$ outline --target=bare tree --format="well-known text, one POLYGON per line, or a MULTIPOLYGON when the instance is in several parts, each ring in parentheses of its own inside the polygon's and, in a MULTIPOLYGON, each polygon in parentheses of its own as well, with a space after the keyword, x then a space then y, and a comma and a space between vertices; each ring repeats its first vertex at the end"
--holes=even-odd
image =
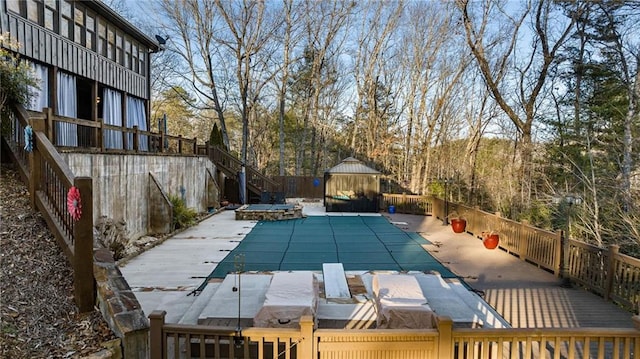
POLYGON ((298 20, 299 13, 295 9, 293 0, 283 0, 284 32, 282 42, 282 63, 279 80, 278 103, 278 111, 279 135, 278 139, 279 145, 279 172, 280 176, 285 176, 285 131, 284 127, 285 121, 286 103, 286 99, 288 87, 290 67, 293 61, 292 56, 292 47, 295 47, 297 41, 295 31, 295 25, 298 20))
POLYGON ((397 50, 393 48, 395 42, 391 40, 396 31, 403 12, 404 2, 367 2, 361 9, 365 15, 361 17, 360 29, 358 35, 354 73, 358 98, 357 105, 351 137, 351 149, 361 148, 360 152, 365 154, 373 160, 378 160, 383 157, 381 149, 386 139, 382 138, 389 129, 389 123, 384 123, 397 115, 393 113, 393 97, 398 95, 391 90, 393 82, 391 78, 397 71, 386 69, 397 50))
POLYGON ((191 104, 200 110, 213 109, 217 115, 222 133, 225 146, 229 149, 229 137, 226 124, 223 104, 220 96, 219 79, 220 61, 216 61, 219 51, 216 39, 217 25, 219 17, 212 2, 197 0, 161 0, 160 7, 164 21, 163 27, 171 39, 167 46, 166 50, 175 53, 180 59, 184 67, 177 67, 173 69, 175 76, 190 84, 192 89, 200 98, 204 99, 204 105, 191 104))
MULTIPOLYGON (((313 126, 319 122, 321 96, 335 78, 330 75, 336 75, 333 66, 337 65, 337 59, 346 38, 345 29, 349 22, 355 3, 348 0, 325 1, 305 0, 303 6, 304 12, 305 46, 310 64, 308 83, 308 94, 303 104, 302 115, 302 133, 296 142, 295 175, 302 175, 304 161, 307 157, 307 144, 313 133, 313 126)), ((310 159, 314 160, 315 146, 311 146, 312 152, 310 159)), ((313 163, 310 168, 318 168, 313 163)))
POLYGON ((548 73, 556 58, 557 53, 570 35, 575 19, 554 19, 554 3, 549 0, 531 0, 526 2, 524 8, 519 14, 510 15, 511 9, 506 9, 502 2, 494 0, 484 0, 480 9, 481 19, 475 17, 468 0, 457 0, 456 3, 461 12, 467 41, 490 92, 500 107, 518 129, 521 142, 519 151, 521 164, 520 175, 520 203, 528 203, 531 193, 532 139, 533 124, 536 118, 537 103, 547 79, 548 73), (533 26, 531 51, 526 55, 525 47, 519 42, 525 30, 523 26, 529 18, 533 26), (500 33, 509 35, 502 38, 489 36, 490 19, 500 24, 500 33))

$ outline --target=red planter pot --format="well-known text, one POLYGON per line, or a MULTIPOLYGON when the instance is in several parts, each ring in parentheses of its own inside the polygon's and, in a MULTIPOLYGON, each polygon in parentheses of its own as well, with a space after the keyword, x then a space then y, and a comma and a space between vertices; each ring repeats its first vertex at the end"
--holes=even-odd
POLYGON ((491 233, 492 234, 484 234, 483 241, 485 248, 490 249, 494 249, 498 247, 499 241, 499 236, 500 235, 491 233))
POLYGON ((452 219, 450 220, 452 228, 455 234, 456 233, 462 233, 465 231, 466 225, 466 221, 467 220, 463 219, 455 218, 457 219, 452 219))

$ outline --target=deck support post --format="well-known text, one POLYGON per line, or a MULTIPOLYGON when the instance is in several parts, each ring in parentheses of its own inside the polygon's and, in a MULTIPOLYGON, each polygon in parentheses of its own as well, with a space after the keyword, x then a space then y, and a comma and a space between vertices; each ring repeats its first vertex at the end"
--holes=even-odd
POLYGON ((439 333, 438 340, 438 349, 437 358, 451 358, 453 354, 453 339, 452 334, 453 322, 451 318, 447 316, 439 316, 436 320, 437 328, 439 333))

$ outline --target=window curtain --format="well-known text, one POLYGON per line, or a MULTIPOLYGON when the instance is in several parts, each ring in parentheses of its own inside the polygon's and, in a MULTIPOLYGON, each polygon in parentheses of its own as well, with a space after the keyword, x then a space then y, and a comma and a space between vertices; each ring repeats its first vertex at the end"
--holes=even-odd
MULTIPOLYGON (((122 126, 122 96, 120 92, 111 89, 105 88, 103 92, 103 120, 105 124, 116 126, 122 126)), ((104 142, 105 148, 118 149, 123 149, 123 139, 120 131, 108 130, 104 130, 103 140, 104 142)))
POLYGON ((34 78, 38 85, 38 87, 30 86, 30 91, 32 94, 31 100, 27 106, 27 109, 34 111, 42 112, 42 108, 49 107, 48 95, 49 91, 48 76, 48 69, 46 66, 30 62, 30 67, 31 67, 34 78))
MULTIPOLYGON (((127 97, 127 127, 130 128, 137 126, 140 131, 147 131, 147 121, 144 101, 141 99, 133 97, 127 97)), ((148 136, 142 134, 139 138, 139 151, 148 151, 148 136)), ((128 149, 133 149, 133 134, 129 133, 128 136, 128 149)))
MULTIPOLYGON (((77 95, 76 80, 75 76, 61 72, 58 72, 58 77, 57 109, 58 115, 73 118, 77 118, 77 95)), ((77 131, 77 125, 73 124, 57 122, 55 127, 56 129, 56 144, 59 146, 78 146, 77 131)))

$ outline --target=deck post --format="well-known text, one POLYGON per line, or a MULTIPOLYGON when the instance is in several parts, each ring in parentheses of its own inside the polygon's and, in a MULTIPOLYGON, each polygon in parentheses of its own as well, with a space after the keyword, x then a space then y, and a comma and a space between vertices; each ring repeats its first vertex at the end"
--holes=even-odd
POLYGON ((54 117, 53 110, 52 108, 44 108, 43 111, 45 114, 46 121, 46 125, 44 127, 41 131, 43 131, 51 143, 55 145, 56 144, 55 133, 54 117))
POLYGON ((165 350, 164 346, 163 333, 163 328, 165 321, 166 311, 162 310, 155 310, 148 316, 150 323, 150 359, 163 359, 165 350))
POLYGON ((73 225, 73 236, 74 240, 73 247, 74 284, 75 300, 80 313, 89 312, 93 310, 95 299, 94 281, 93 272, 93 222, 92 177, 75 177, 73 185, 79 189, 82 202, 82 214, 79 220, 73 225))
POLYGON ((159 152, 161 153, 165 152, 165 135, 164 131, 160 131, 160 145, 159 152))
POLYGON ((135 153, 139 152, 139 135, 140 137, 139 131, 139 127, 136 125, 134 125, 133 128, 133 149, 135 153))
POLYGON ((563 230, 556 230, 555 244, 554 267, 554 273, 558 278, 562 274, 563 258, 563 230))
POLYGON ((96 129, 96 147, 100 149, 101 153, 105 153, 104 138, 104 132, 103 128, 104 122, 102 118, 97 119, 98 126, 96 129))
POLYGON ((519 249, 519 253, 521 261, 525 261, 530 257, 529 248, 529 238, 527 235, 528 231, 529 221, 523 218, 520 225, 520 233, 517 237, 517 241, 522 246, 519 249))
POLYGON ((300 318, 300 329, 302 338, 298 344, 299 349, 297 353, 297 358, 312 358, 318 356, 314 352, 314 321, 312 316, 308 315, 305 315, 300 318))
POLYGON ((610 301, 611 293, 613 289, 613 284, 615 276, 615 265, 616 257, 619 252, 619 245, 610 245, 608 249, 608 259, 606 276, 605 281, 603 297, 604 297, 605 301, 610 301))
POLYGON ((37 210, 36 203, 36 193, 40 188, 42 182, 41 175, 41 156, 36 139, 36 133, 39 132, 45 133, 45 121, 42 119, 31 119, 29 120, 33 133, 33 148, 29 160, 30 175, 29 180, 29 193, 30 203, 33 209, 37 210))
POLYGON ((447 316, 439 316, 436 320, 439 334, 438 338, 437 355, 438 358, 451 358, 453 354, 453 343, 452 332, 453 322, 451 318, 447 316))

